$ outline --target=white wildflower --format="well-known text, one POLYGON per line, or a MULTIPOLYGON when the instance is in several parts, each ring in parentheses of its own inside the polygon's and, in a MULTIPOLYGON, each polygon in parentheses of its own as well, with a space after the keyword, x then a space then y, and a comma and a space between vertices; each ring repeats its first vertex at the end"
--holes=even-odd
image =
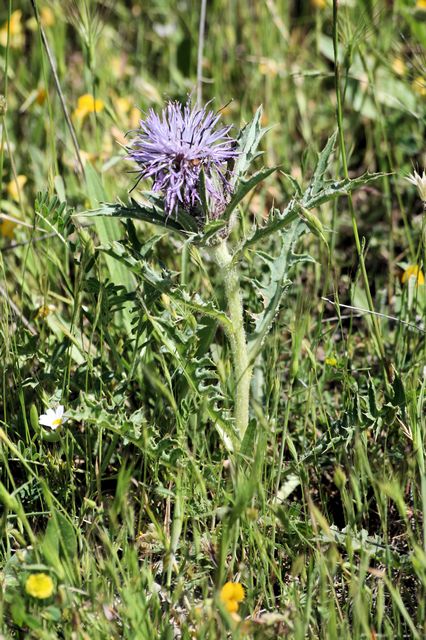
POLYGON ((46 414, 39 415, 39 423, 43 426, 55 430, 67 421, 64 415, 64 405, 58 405, 55 410, 48 408, 46 414))
POLYGON ((415 171, 406 178, 408 181, 416 186, 420 197, 423 202, 426 202, 426 174, 424 169, 422 176, 415 171))

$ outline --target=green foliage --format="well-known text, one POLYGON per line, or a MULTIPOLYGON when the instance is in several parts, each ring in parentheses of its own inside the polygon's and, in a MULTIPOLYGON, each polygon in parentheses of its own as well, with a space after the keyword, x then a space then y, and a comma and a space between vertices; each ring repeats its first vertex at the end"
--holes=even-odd
MULTIPOLYGON (((114 639, 319 638, 424 638, 426 613, 425 344, 425 286, 415 278, 400 282, 407 265, 425 266, 423 204, 404 176, 424 164, 425 117, 424 72, 425 13, 410 0, 338 2, 338 67, 334 61, 332 3, 294 2, 208 2, 202 65, 202 94, 234 129, 241 153, 233 166, 234 195, 224 219, 199 221, 182 211, 166 219, 160 194, 149 192, 149 180, 128 193, 134 183, 125 156, 126 134, 148 108, 161 109, 165 99, 184 100, 195 93, 200 2, 37 2, 43 35, 34 21, 31 4, 20 1, 0 5, 0 171, 0 635, 5 638, 100 640, 114 639), (233 329, 220 271, 211 256, 226 234, 231 255, 227 273, 238 274, 252 369, 250 418, 242 443, 233 420, 236 382, 232 365, 233 329), (351 198, 385 358, 379 360, 371 313, 354 243, 351 198), (235 620, 219 600, 220 589, 227 580, 241 582, 246 592, 235 620), (40 600, 27 594, 26 579, 37 572, 53 579, 54 593, 40 600), (68 420, 54 432, 39 425, 39 414, 62 403, 68 420), (104 103, 96 112, 78 113, 78 98, 89 92, 104 103), (343 134, 349 172, 347 179, 336 149, 336 126, 343 134), (335 68, 341 81, 342 121, 336 119, 335 68), (8 11, 16 12, 7 41, 8 11), (73 129, 85 171, 80 166, 72 136, 73 129)), ((208 209, 208 196, 201 187, 203 207, 208 209)))
MULTIPOLYGON (((190 215, 183 211, 179 210, 175 219, 171 216, 167 217, 157 198, 156 200, 151 193, 148 198, 152 201, 152 204, 143 205, 132 198, 128 207, 122 204, 104 204, 93 212, 85 215, 106 216, 121 218, 141 220, 147 222, 176 231, 184 235, 196 233, 197 229, 196 222, 190 215)), ((143 194, 148 197, 147 193, 143 194)))
POLYGON ((255 286, 263 302, 264 310, 256 318, 254 330, 248 336, 250 360, 254 361, 261 349, 264 341, 280 308, 283 298, 291 284, 289 274, 292 267, 299 263, 312 261, 309 255, 300 255, 293 253, 300 238, 306 231, 306 225, 296 220, 281 236, 281 246, 279 254, 276 258, 260 251, 256 253, 267 266, 270 274, 265 284, 257 282, 255 286))
POLYGON ((260 142, 267 130, 261 127, 261 120, 263 111, 262 107, 258 107, 252 120, 242 128, 237 138, 238 157, 237 157, 233 171, 235 184, 245 176, 255 160, 261 153, 259 149, 260 142))

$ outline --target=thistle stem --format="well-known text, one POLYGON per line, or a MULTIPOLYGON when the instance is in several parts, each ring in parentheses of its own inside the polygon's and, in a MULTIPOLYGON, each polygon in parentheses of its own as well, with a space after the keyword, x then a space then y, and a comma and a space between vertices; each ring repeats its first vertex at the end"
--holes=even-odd
POLYGON ((225 294, 232 328, 228 333, 232 354, 235 385, 235 404, 234 411, 235 425, 240 437, 240 443, 243 439, 249 422, 250 385, 252 373, 252 366, 249 360, 246 336, 244 328, 243 309, 240 288, 240 282, 237 269, 232 262, 232 257, 229 252, 226 240, 222 240, 219 244, 213 247, 212 252, 215 260, 220 269, 223 281, 225 294))

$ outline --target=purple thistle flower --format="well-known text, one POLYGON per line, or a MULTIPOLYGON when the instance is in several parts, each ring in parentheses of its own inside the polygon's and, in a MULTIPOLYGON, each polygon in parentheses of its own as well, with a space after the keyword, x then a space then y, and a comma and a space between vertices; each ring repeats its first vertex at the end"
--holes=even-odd
POLYGON ((167 217, 178 210, 179 206, 191 213, 196 213, 197 206, 201 203, 199 188, 201 168, 204 171, 206 190, 212 202, 212 217, 218 217, 226 206, 231 190, 228 178, 228 161, 236 157, 235 141, 229 137, 230 126, 215 129, 220 118, 220 114, 190 106, 189 100, 185 106, 170 101, 159 116, 151 108, 145 120, 140 120, 140 128, 130 150, 129 158, 135 161, 141 168, 139 179, 152 178, 154 191, 162 192, 165 200, 165 210, 167 217))

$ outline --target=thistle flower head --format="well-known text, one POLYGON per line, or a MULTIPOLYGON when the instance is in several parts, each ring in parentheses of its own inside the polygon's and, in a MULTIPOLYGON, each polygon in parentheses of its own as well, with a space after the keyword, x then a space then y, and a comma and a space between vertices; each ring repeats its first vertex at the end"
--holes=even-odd
POLYGON ((228 177, 228 161, 236 157, 237 153, 233 139, 228 136, 231 126, 217 127, 221 115, 203 108, 191 107, 189 100, 185 105, 170 101, 159 116, 151 108, 145 119, 140 121, 140 127, 129 151, 129 158, 135 161, 140 167, 140 178, 151 178, 153 182, 153 190, 164 194, 165 210, 167 216, 177 212, 179 206, 193 215, 201 202, 200 191, 200 174, 204 171, 206 191, 212 202, 212 216, 218 217, 226 205, 231 189, 228 177))
POLYGON ((410 183, 414 184, 417 188, 418 193, 421 200, 426 204, 426 174, 424 169, 422 175, 419 174, 415 171, 406 178, 410 183))

